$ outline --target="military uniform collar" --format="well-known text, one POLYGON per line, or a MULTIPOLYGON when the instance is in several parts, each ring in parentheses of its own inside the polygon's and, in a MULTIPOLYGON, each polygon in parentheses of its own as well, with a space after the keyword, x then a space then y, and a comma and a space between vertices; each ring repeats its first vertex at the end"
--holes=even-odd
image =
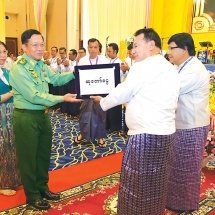
POLYGON ((42 65, 45 63, 41 60, 37 61, 28 56, 26 53, 24 53, 22 58, 23 58, 28 62, 26 63, 30 64, 33 69, 34 69, 34 68, 37 64, 42 67, 42 65))

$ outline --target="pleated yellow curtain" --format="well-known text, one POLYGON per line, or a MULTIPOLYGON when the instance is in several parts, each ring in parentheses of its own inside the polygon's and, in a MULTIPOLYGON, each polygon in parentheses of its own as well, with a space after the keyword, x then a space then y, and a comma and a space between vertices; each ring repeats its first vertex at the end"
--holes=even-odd
POLYGON ((5 0, 0 0, 0 30, 1 28, 0 33, 0 41, 6 42, 5 41, 6 32, 5 25, 5 0))
POLYGON ((67 0, 67 50, 74 49, 78 49, 79 47, 79 11, 79 0, 67 0), (72 12, 73 11, 75 12, 72 12))
POLYGON ((42 34, 45 28, 46 14, 48 2, 48 0, 33 0, 34 6, 34 13, 35 19, 37 30, 41 32, 42 34))
POLYGON ((136 30, 143 28, 147 25, 149 21, 148 16, 149 18, 148 12, 149 4, 150 0, 87 0, 83 0, 82 9, 83 23, 83 27, 82 31, 84 46, 87 47, 87 40, 94 37, 99 39, 103 46, 102 54, 105 54, 106 46, 106 41, 108 37, 108 43, 114 42, 118 44, 120 48, 119 56, 122 61, 126 58, 127 48, 125 41, 126 37, 132 37, 136 30))

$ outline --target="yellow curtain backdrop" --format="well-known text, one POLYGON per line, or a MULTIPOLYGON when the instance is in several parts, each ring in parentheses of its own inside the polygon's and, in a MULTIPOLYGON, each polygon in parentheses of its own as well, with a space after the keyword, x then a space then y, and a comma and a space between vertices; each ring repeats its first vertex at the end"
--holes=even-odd
POLYGON ((162 39, 163 45, 163 49, 167 50, 168 44, 167 45, 168 40, 173 34, 181 32, 186 32, 191 33, 192 15, 193 0, 151 0, 151 8, 150 27, 154 28, 158 33, 162 39))
POLYGON ((6 32, 5 27, 5 0, 0 0, 0 30, 1 28, 0 33, 0 41, 6 42, 5 41, 6 34, 5 30, 6 32))
POLYGON ((41 32, 42 33, 44 33, 46 20, 46 15, 48 0, 33 0, 34 6, 34 13, 35 19, 37 30, 41 32))
POLYGON ((82 8, 83 20, 83 25, 82 33, 83 37, 84 47, 87 47, 87 40, 93 37, 99 39, 103 46, 102 50, 102 54, 105 54, 106 47, 106 39, 108 36, 108 43, 115 42, 120 46, 120 51, 119 55, 120 59, 124 60, 126 56, 127 50, 125 43, 125 39, 134 35, 135 31, 146 26, 149 17, 147 13, 148 9, 148 0, 87 0, 83 0, 82 8))
POLYGON ((78 49, 79 47, 79 0, 67 0, 67 52, 71 49, 78 49), (73 11, 75 12, 70 12, 73 11))

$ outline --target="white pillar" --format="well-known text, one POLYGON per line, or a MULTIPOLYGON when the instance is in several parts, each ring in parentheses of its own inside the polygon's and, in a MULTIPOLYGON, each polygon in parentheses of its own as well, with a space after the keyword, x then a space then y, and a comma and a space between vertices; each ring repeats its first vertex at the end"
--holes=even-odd
POLYGON ((82 31, 83 43, 83 47, 87 48, 88 44, 87 43, 89 38, 88 23, 87 16, 88 12, 87 10, 88 4, 88 0, 83 0, 82 8, 81 10, 83 19, 81 20, 83 20, 82 27, 82 31))
POLYGON ((1 28, 0 33, 0 41, 6 42, 5 41, 6 33, 5 18, 5 2, 4 0, 0 0, 0 30, 1 28))
POLYGON ((79 47, 79 0, 67 0, 67 52, 72 48, 77 50, 79 47))

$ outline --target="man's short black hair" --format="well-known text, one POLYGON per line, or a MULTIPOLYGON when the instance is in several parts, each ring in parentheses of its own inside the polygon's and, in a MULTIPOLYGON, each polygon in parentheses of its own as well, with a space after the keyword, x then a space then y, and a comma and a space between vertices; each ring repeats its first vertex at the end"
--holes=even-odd
POLYGON ((22 44, 24 44, 28 43, 28 42, 32 35, 37 34, 37 35, 41 35, 41 36, 44 42, 44 39, 42 35, 38 30, 33 29, 29 29, 25 31, 24 31, 21 36, 21 40, 22 44))
POLYGON ((57 50, 55 51, 58 52, 58 48, 56 46, 54 46, 50 48, 53 49, 53 48, 57 50))
POLYGON ((79 48, 79 50, 83 50, 86 54, 86 49, 84 47, 80 47, 82 48, 79 48))
POLYGON ((100 43, 100 41, 99 40, 95 38, 92 38, 88 40, 88 46, 90 42, 96 42, 97 41, 99 45, 100 43))
POLYGON ((66 50, 67 51, 65 47, 61 47, 60 46, 59 51, 61 50, 65 51, 66 54, 66 50))
POLYGON ((116 55, 118 53, 119 49, 118 45, 115 43, 109 43, 108 46, 111 47, 112 47, 112 49, 116 51, 116 55))
POLYGON ((70 49, 70 50, 73 54, 74 55, 78 56, 77 55, 77 50, 73 49, 70 49))
POLYGON ((148 42, 148 41, 152 41, 152 39, 155 43, 155 47, 156 46, 161 49, 161 41, 160 37, 156 31, 154 29, 150 28, 142 28, 144 29, 140 29, 133 35, 137 36, 141 34, 144 34, 144 40, 148 42))
POLYGON ((172 35, 168 41, 168 45, 169 44, 172 42, 173 42, 180 48, 186 50, 186 47, 190 56, 195 56, 196 51, 195 50, 194 41, 192 37, 189 33, 177 33, 179 34, 174 34, 173 37, 172 35))
POLYGON ((133 48, 133 42, 131 43, 127 46, 127 50, 132 50, 133 48))

